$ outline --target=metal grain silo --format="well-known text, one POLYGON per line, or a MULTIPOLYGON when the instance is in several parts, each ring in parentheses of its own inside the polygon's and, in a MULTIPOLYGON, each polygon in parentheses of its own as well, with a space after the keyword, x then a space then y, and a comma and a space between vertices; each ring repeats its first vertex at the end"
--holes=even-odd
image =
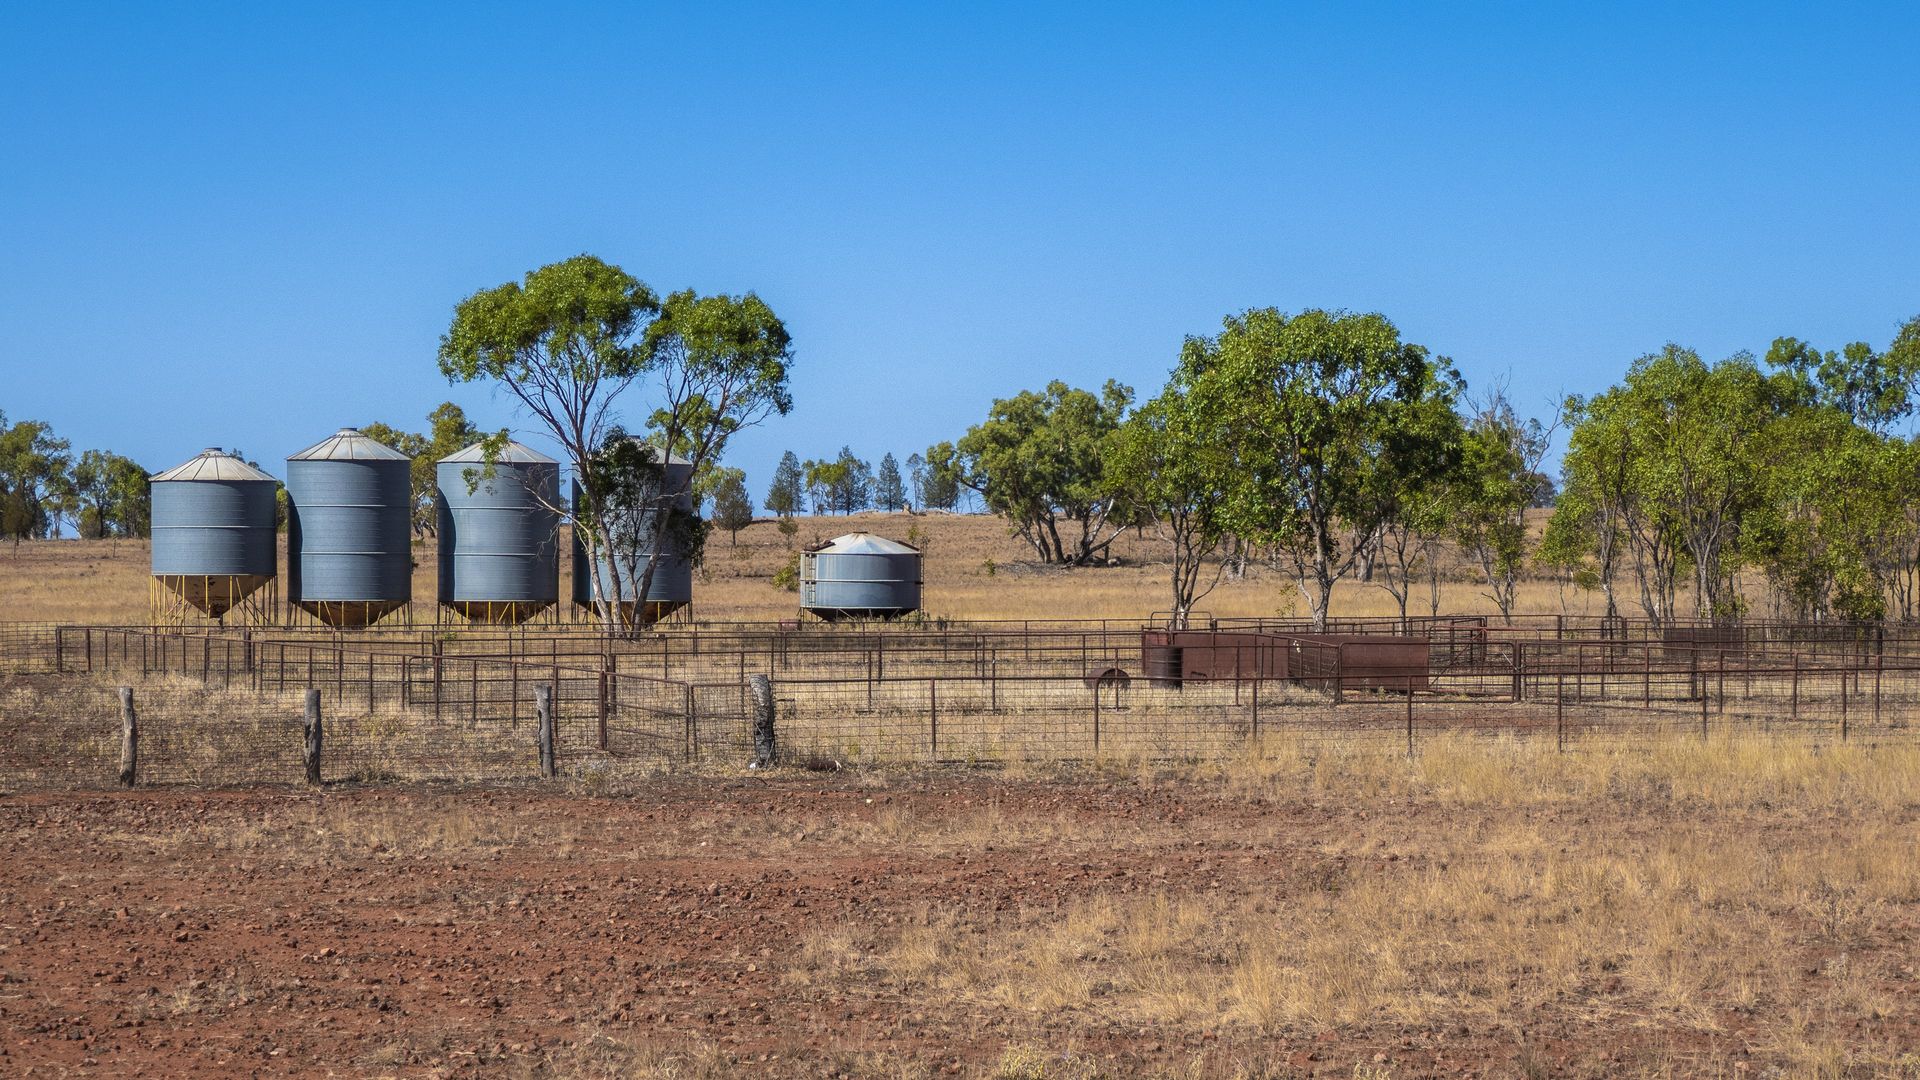
POLYGON ((801 554, 801 609, 828 620, 899 617, 920 608, 922 553, 908 545, 866 533, 851 533, 801 554))
MULTIPOLYGON (((580 607, 592 609, 596 590, 605 589, 629 620, 640 625, 650 625, 689 605, 692 598, 692 564, 686 553, 670 540, 657 544, 647 524, 627 524, 632 542, 614 559, 601 555, 598 574, 590 573, 584 546, 576 533, 573 546, 573 602, 580 607), (647 555, 659 552, 644 604, 635 604, 639 581, 647 566, 647 555)), ((667 491, 674 492, 673 507, 679 514, 690 515, 694 512, 691 462, 668 453, 661 468, 661 481, 667 491)), ((578 512, 582 504, 578 481, 573 484, 573 504, 578 512)), ((647 447, 658 458, 660 450, 647 447)))
POLYGON ((507 625, 520 623, 558 603, 559 463, 517 442, 507 442, 494 459, 491 476, 482 443, 441 459, 436 465, 439 519, 439 602, 471 621, 507 625))
MULTIPOLYGON (((274 582, 277 568, 275 479, 218 448, 209 448, 182 464, 151 477, 151 568, 155 589, 152 597, 155 622, 170 621, 184 613, 181 602, 217 620, 274 582)), ((257 612, 263 622, 271 618, 271 589, 267 590, 265 607, 257 612)))
POLYGON ((412 559, 410 545, 412 505, 409 458, 353 429, 347 428, 288 459, 286 484, 289 496, 288 601, 331 626, 366 626, 407 605, 411 597, 412 559))

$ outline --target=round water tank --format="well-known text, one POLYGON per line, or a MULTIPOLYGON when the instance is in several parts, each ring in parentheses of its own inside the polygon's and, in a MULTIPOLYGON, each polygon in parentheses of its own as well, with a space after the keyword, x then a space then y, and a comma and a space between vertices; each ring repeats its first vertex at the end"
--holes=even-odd
POLYGON ((558 602, 559 463, 517 442, 507 442, 494 457, 490 476, 484 444, 476 444, 438 461, 436 468, 439 507, 439 602, 471 621, 515 625, 558 602))
POLYGON ((276 480, 219 448, 210 448, 181 464, 151 477, 151 571, 159 584, 208 616, 219 618, 276 576, 276 480))
POLYGON ((801 608, 827 620, 898 617, 919 609, 921 596, 921 553, 914 547, 867 533, 851 533, 801 554, 801 608))
POLYGON ((288 459, 289 531, 288 600, 329 625, 367 626, 411 601, 412 562, 410 544, 412 505, 409 458, 354 429, 347 428, 288 459))
MULTIPOLYGON (((597 595, 609 596, 631 620, 647 626, 687 606, 692 600, 692 567, 690 559, 670 535, 663 542, 655 536, 650 515, 633 510, 617 516, 611 524, 616 534, 612 555, 603 551, 597 562, 597 573, 589 573, 589 560, 577 532, 573 547, 573 602, 590 610, 597 595), (643 605, 636 603, 640 579, 646 570, 649 556, 653 556, 654 570, 643 605)), ((693 514, 692 463, 669 453, 660 467, 659 483, 672 497, 673 510, 682 515, 693 514)), ((580 489, 576 481, 572 491, 576 513, 583 506, 580 489)), ((657 461, 663 457, 658 448, 642 444, 657 461)), ((644 494, 637 502, 648 502, 644 494)))

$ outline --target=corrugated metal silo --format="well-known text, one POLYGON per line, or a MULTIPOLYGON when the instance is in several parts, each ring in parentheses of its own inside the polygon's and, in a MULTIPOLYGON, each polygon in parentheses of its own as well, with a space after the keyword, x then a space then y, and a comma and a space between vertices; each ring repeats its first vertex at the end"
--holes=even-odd
POLYGON ((366 626, 407 605, 411 598, 411 490, 409 458, 350 427, 288 458, 289 530, 288 601, 331 626, 366 626))
POLYGON ((867 533, 850 533, 801 554, 801 609, 828 620, 898 617, 919 609, 921 597, 921 553, 911 546, 867 533))
MULTIPOLYGON (((669 540, 660 551, 643 606, 635 603, 639 580, 646 567, 646 555, 655 552, 657 547, 642 525, 631 550, 612 560, 602 555, 599 574, 590 574, 584 546, 576 534, 573 546, 573 602, 591 610, 597 587, 615 596, 622 611, 639 625, 650 625, 689 605, 692 598, 692 566, 689 557, 669 540)), ((685 515, 695 512, 691 493, 692 463, 668 453, 662 468, 662 482, 668 490, 679 492, 674 501, 675 510, 685 515)), ((581 496, 577 480, 573 486, 574 507, 580 508, 581 496)), ((658 456, 659 449, 649 447, 658 456)))
POLYGON ((471 621, 513 626, 558 603, 558 462, 517 442, 508 442, 495 457, 492 476, 484 475, 488 463, 481 443, 441 459, 435 468, 439 497, 439 602, 471 621))
MULTIPOLYGON (((151 477, 151 570, 160 591, 218 620, 275 579, 277 566, 275 479, 218 448, 210 448, 181 464, 151 477)), ((162 622, 168 609, 156 592, 155 619, 162 622)))

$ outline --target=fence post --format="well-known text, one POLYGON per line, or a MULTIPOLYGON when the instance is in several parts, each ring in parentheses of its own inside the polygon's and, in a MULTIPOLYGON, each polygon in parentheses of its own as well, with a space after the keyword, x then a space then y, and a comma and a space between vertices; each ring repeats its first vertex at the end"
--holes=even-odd
POLYGON ((748 681, 748 688, 752 701, 752 730, 755 754, 751 767, 762 768, 771 766, 776 759, 775 699, 770 674, 753 674, 748 681))
POLYGON ((1709 734, 1708 725, 1709 695, 1705 693, 1703 688, 1699 698, 1700 704, 1700 735, 1703 742, 1708 741, 1709 734))
POLYGON ((1849 674, 1844 668, 1840 673, 1839 679, 1840 715, 1840 737, 1843 742, 1849 738, 1848 692, 1849 674))
POLYGON ((56 673, 64 674, 64 627, 56 626, 54 630, 54 669, 56 673))
POLYGON ((119 694, 122 729, 122 740, 119 782, 122 786, 131 787, 135 785, 137 777, 139 728, 134 702, 134 692, 132 687, 124 686, 119 688, 119 694))
POLYGON ((698 732, 696 696, 693 683, 684 683, 683 694, 688 762, 697 760, 700 752, 698 732))
POLYGON ((1873 691, 1873 723, 1877 727, 1881 720, 1881 703, 1882 677, 1884 653, 1877 651, 1875 655, 1875 663, 1873 691))
MULTIPOLYGON (((1413 678, 1410 674, 1406 680, 1406 711, 1405 716, 1407 755, 1411 758, 1415 753, 1414 744, 1415 737, 1414 726, 1414 691, 1413 678)), ((1516 681, 1518 675, 1516 670, 1516 681)))
POLYGON ((935 763, 939 761, 938 735, 937 679, 929 678, 928 683, 929 690, 930 758, 935 763))
POLYGON ((1093 719, 1092 732, 1093 749, 1096 757, 1099 755, 1101 739, 1101 712, 1098 680, 1096 679, 1091 690, 1093 697, 1093 706, 1092 715, 1093 719))
POLYGON ((1556 674, 1555 717, 1557 748, 1560 753, 1565 753, 1564 691, 1565 687, 1565 676, 1564 672, 1556 674))
POLYGON ((321 706, 321 692, 316 688, 310 688, 305 692, 303 760, 307 783, 311 785, 321 785, 323 736, 321 706))
POLYGON ((1790 702, 1790 718, 1797 720, 1799 709, 1800 673, 1800 658, 1797 652, 1791 653, 1792 664, 1790 702))
POLYGON ((1253 740, 1257 743, 1260 733, 1260 688, 1261 680, 1257 672, 1252 685, 1252 701, 1251 734, 1253 740))
POLYGON ((597 723, 598 749, 606 752, 608 745, 609 673, 604 670, 599 673, 598 682, 598 704, 597 723))
POLYGON ((556 774, 555 751, 555 727, 553 707, 553 687, 546 684, 536 684, 534 688, 537 725, 538 764, 540 775, 544 778, 553 778, 556 774))

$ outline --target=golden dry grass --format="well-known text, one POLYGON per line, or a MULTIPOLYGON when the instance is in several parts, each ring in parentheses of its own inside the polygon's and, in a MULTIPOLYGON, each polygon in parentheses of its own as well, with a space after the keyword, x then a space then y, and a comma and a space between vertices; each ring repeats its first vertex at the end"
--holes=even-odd
MULTIPOLYGON (((720 533, 710 541, 705 566, 694 582, 698 618, 716 621, 795 619, 798 597, 772 587, 772 577, 796 548, 852 531, 866 530, 905 540, 913 529, 926 547, 924 604, 929 615, 961 619, 1014 619, 1106 618, 1136 620, 1169 607, 1165 544, 1150 535, 1124 534, 1112 549, 1122 566, 1068 569, 1040 565, 1001 519, 992 516, 894 513, 796 519, 798 530, 790 541, 768 520, 741 531, 736 544, 720 533)), ((110 624, 145 622, 148 618, 148 544, 144 541, 31 541, 0 548, 0 620, 110 624)), ((1199 606, 1221 617, 1305 614, 1306 608, 1290 578, 1255 567, 1245 580, 1224 583, 1199 606)), ((1599 614, 1599 597, 1543 580, 1522 584, 1516 610, 1529 613, 1599 614)), ((1485 612, 1494 608, 1468 567, 1451 558, 1439 605, 1442 613, 1485 612)), ((1378 586, 1346 581, 1336 589, 1335 615, 1378 616, 1398 613, 1391 596, 1378 586)), ((431 618, 437 551, 430 540, 415 546, 416 618, 431 618)), ((1427 612, 1426 591, 1420 586, 1409 609, 1414 614, 1427 612)))
MULTIPOLYGON (((1126 1025, 1296 1035, 1363 1024, 1551 1023, 1649 1028, 1722 1037, 1761 1051, 1786 1076, 1910 1075, 1920 1061, 1900 1042, 1845 1034, 1852 1022, 1911 1014, 1912 957, 1899 945, 1920 901, 1920 831, 1911 819, 1920 786, 1920 750, 1790 746, 1755 739, 1679 740, 1562 754, 1533 743, 1461 737, 1433 741, 1413 760, 1386 751, 1306 749, 1276 739, 1224 765, 1143 769, 1138 781, 1178 789, 1195 783, 1260 803, 1330 802, 1362 810, 1348 834, 1297 837, 1334 870, 1261 894, 1162 889, 1098 893, 1006 922, 960 906, 930 905, 921 922, 881 934, 857 922, 820 927, 807 938, 789 978, 832 987, 871 986, 911 1003, 946 1000, 1023 1015, 1111 1017, 1126 1025)), ((1694 1057, 1675 1074, 1735 1071, 1694 1057)), ((1072 837, 1052 835, 1038 842, 1071 849, 1072 837)), ((1029 842, 1002 832, 1005 846, 1029 842)))

